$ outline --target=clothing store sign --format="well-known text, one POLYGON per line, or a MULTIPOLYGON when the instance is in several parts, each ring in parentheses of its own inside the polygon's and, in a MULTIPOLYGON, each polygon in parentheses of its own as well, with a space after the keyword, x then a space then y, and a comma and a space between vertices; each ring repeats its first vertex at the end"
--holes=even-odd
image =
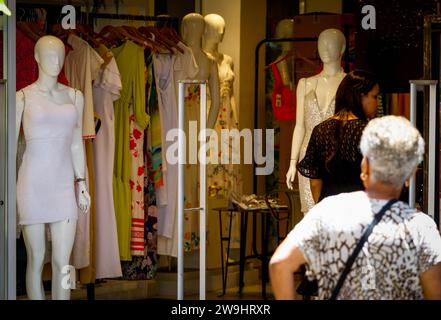
POLYGON ((61 13, 66 15, 62 18, 61 24, 62 28, 66 30, 71 29, 75 29, 76 27, 76 11, 73 5, 66 5, 62 7, 62 9, 61 13))

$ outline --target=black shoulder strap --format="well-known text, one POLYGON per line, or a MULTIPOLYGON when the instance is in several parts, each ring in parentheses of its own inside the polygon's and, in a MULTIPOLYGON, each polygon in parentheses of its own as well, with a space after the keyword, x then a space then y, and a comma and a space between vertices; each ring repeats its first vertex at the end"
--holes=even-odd
POLYGON ((390 209, 392 205, 398 201, 397 199, 390 199, 383 207, 374 217, 374 219, 368 227, 361 238, 352 254, 346 263, 345 268, 340 277, 335 288, 332 293, 330 300, 336 300, 337 297, 341 289, 346 278, 350 271, 353 264, 359 253, 362 249, 365 243, 372 232, 374 227, 379 223, 386 211, 390 209))

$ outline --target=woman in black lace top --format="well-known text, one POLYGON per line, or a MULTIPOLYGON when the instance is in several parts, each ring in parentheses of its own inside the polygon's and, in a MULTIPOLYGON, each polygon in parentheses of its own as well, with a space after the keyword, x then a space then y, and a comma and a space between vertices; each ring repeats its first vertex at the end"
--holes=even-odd
POLYGON ((310 178, 312 195, 316 203, 328 196, 364 189, 360 176, 361 171, 360 166, 362 158, 359 147, 362 132, 370 119, 376 116, 377 104, 377 97, 379 93, 379 85, 374 75, 366 71, 356 70, 349 73, 342 81, 336 93, 335 115, 316 126, 313 130, 305 156, 297 165, 298 172, 304 176, 310 178))

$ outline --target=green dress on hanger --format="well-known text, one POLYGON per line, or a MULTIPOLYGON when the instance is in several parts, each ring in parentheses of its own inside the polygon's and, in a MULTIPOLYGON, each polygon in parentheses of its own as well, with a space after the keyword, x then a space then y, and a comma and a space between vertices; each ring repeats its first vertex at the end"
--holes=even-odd
POLYGON ((120 257, 122 261, 130 261, 132 257, 130 248, 132 215, 131 212, 131 190, 130 186, 131 170, 131 158, 130 145, 129 106, 132 102, 136 122, 141 129, 145 130, 149 122, 149 117, 145 110, 145 92, 144 69, 144 48, 137 45, 131 41, 127 41, 119 47, 112 49, 121 75, 122 86, 121 97, 114 103, 115 119, 115 158, 113 182, 115 213, 117 224, 118 237, 120 257))

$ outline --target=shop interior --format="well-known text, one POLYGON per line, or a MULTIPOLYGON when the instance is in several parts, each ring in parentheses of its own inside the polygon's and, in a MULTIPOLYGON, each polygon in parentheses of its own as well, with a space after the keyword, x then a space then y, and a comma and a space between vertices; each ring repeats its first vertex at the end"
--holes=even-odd
MULTIPOLYGON (((38 78, 35 43, 43 36, 54 35, 65 45, 64 66, 58 76, 58 82, 76 89, 84 100, 82 131, 85 172, 76 190, 85 185, 87 210, 77 209, 70 263, 74 267, 68 270, 71 300, 216 299, 273 299, 267 266, 271 254, 292 228, 302 219, 304 212, 298 178, 288 188, 286 175, 289 171, 293 132, 296 124, 297 87, 300 80, 320 73, 324 66, 317 49, 319 36, 325 29, 337 29, 345 37, 345 49, 341 59, 341 72, 363 69, 376 73, 381 81, 378 115, 399 115, 412 119, 411 99, 416 100, 415 123, 427 142, 425 157, 417 172, 413 187, 403 190, 402 200, 413 199, 415 206, 432 216, 439 225, 440 193, 439 164, 441 160, 439 104, 440 100, 441 14, 439 1, 319 0, 191 0, 103 0, 39 1, 17 0, 12 14, 16 28, 11 34, 9 16, 1 15, 3 51, 0 86, 0 130, 8 133, 0 137, 0 153, 8 154, 8 141, 14 141, 8 122, 15 118, 6 111, 15 109, 16 99, 33 99, 31 86, 38 78), (177 108, 184 106, 186 119, 200 122, 200 103, 206 89, 207 125, 220 135, 222 129, 254 130, 254 136, 243 136, 240 145, 226 144, 227 156, 239 155, 239 164, 208 164, 203 166, 204 179, 198 178, 202 165, 182 165, 185 181, 182 190, 178 184, 179 167, 169 163, 165 150, 173 144, 166 137, 168 130, 178 127, 177 108), (436 101, 431 101, 429 86, 419 86, 412 97, 409 80, 436 80, 436 101), (246 161, 247 144, 255 149, 259 144, 264 146, 260 161, 246 161), (12 34, 16 41, 16 57, 11 61, 7 40, 12 34), (6 92, 12 85, 17 93, 13 107, 8 107, 12 98, 6 92), (178 80, 198 80, 182 87, 185 92, 179 90, 178 80), (267 174, 255 174, 267 165, 273 168, 267 174), (373 6, 376 11, 363 12, 365 5, 373 6), (75 24, 75 29, 66 29, 65 24, 75 24), (177 231, 182 218, 183 233, 177 231), (262 136, 255 136, 256 129, 261 129, 262 136), (7 64, 15 60, 16 69, 7 64), (73 12, 74 20, 66 18, 73 12), (204 279, 201 286, 201 266, 204 279)), ((26 275, 29 270, 29 253, 16 206, 4 199, 15 199, 26 186, 17 182, 17 194, 11 191, 11 167, 18 180, 20 167, 30 161, 23 157, 27 146, 21 129, 16 146, 15 164, 0 155, 0 225, 5 226, 7 237, 0 238, 0 257, 9 263, 0 264, 4 298, 28 300, 26 275)), ((55 230, 46 225, 42 242, 44 265, 41 275, 45 298, 50 300, 54 290, 51 260, 57 251, 52 242, 55 230)), ((191 135, 187 141, 188 162, 198 154, 198 143, 192 150, 191 135)), ((47 176, 60 177, 55 168, 47 176)), ((225 156, 219 152, 217 160, 225 156)))

